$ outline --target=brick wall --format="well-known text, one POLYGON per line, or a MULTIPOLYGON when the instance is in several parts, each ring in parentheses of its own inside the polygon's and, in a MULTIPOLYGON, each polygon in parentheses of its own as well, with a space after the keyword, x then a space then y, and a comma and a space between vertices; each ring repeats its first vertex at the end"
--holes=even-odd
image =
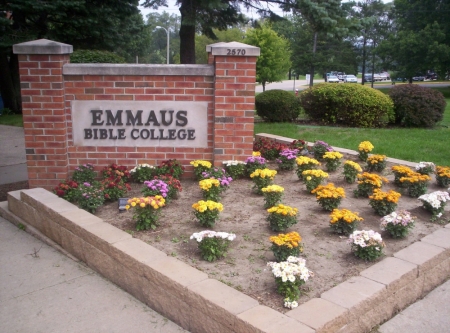
POLYGON ((243 160, 251 154, 253 139, 253 121, 255 94, 256 61, 260 48, 234 42, 213 44, 207 47, 209 65, 143 65, 69 64, 73 46, 43 39, 14 45, 14 52, 19 55, 20 78, 23 103, 23 113, 29 184, 31 188, 40 187, 50 189, 68 177, 79 164, 92 163, 99 170, 112 163, 133 167, 139 163, 158 164, 165 159, 178 159, 186 168, 186 177, 191 177, 193 173, 189 162, 196 159, 208 160, 217 166, 230 159, 243 160), (75 100, 116 101, 166 101, 207 102, 207 143, 204 148, 174 147, 131 147, 77 146, 73 143, 71 111, 71 102, 75 100), (237 56, 227 55, 231 49, 244 50, 245 55, 237 56))

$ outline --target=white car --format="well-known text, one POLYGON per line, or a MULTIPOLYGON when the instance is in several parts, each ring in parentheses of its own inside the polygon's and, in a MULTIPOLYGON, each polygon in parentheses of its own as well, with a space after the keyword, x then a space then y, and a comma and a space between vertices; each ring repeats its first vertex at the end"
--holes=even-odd
POLYGON ((327 80, 327 82, 332 83, 339 83, 340 81, 338 77, 336 76, 329 76, 327 80))
POLYGON ((346 75, 344 78, 344 83, 357 83, 357 77, 353 75, 346 75))

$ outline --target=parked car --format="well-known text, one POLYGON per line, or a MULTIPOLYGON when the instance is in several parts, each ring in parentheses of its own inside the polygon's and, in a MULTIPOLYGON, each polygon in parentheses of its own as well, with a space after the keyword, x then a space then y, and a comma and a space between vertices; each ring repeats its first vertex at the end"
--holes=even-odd
POLYGON ((391 79, 388 73, 384 72, 377 75, 379 75, 381 79, 381 81, 386 81, 391 79))
POLYGON ((339 72, 338 71, 337 76, 340 81, 344 81, 345 77, 345 72, 339 72))
POLYGON ((336 76, 330 76, 329 75, 328 80, 327 82, 332 83, 340 83, 340 81, 338 77, 336 76))
POLYGON ((437 80, 437 74, 433 73, 430 73, 425 76, 425 80, 437 80))
MULTIPOLYGON (((373 81, 375 82, 382 81, 382 77, 379 74, 375 73, 377 74, 373 74, 373 81)), ((372 74, 365 74, 364 77, 364 82, 371 82, 372 80, 372 74)))
POLYGON ((425 79, 425 77, 424 76, 419 74, 419 75, 414 76, 412 79, 414 81, 424 81, 425 79))
POLYGON ((357 77, 354 75, 345 75, 344 79, 344 83, 357 83, 357 77))

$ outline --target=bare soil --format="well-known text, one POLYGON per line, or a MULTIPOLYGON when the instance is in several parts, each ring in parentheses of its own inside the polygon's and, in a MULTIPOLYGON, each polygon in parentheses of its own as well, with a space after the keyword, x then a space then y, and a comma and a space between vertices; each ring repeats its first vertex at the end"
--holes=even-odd
MULTIPOLYGON (((116 202, 101 207, 96 214, 105 221, 125 231, 172 256, 208 274, 210 278, 216 279, 254 298, 262 304, 281 312, 287 311, 283 306, 283 297, 277 293, 274 278, 266 264, 275 259, 271 251, 269 237, 278 233, 271 231, 266 220, 267 212, 263 207, 264 198, 252 192, 253 183, 248 179, 240 179, 232 182, 230 187, 222 196, 223 211, 213 230, 236 233, 237 237, 231 244, 227 257, 212 263, 202 260, 195 240, 190 240, 191 235, 204 229, 198 222, 193 214, 192 204, 203 198, 197 180, 182 180, 183 189, 178 198, 163 208, 159 227, 154 231, 135 231, 135 224, 132 219, 132 212, 119 213, 116 202)), ((307 267, 316 274, 302 288, 300 304, 319 296, 325 291, 355 275, 374 264, 374 262, 366 262, 354 256, 347 241, 347 237, 332 233, 329 227, 330 213, 322 209, 313 194, 308 193, 303 182, 298 179, 294 170, 277 173, 273 183, 284 187, 285 191, 283 199, 284 204, 298 208, 298 223, 285 232, 296 231, 301 235, 307 267)), ((380 232, 386 244, 385 256, 389 256, 437 229, 442 228, 440 224, 430 222, 431 214, 424 209, 418 199, 409 197, 405 192, 400 199, 397 210, 406 209, 417 217, 416 225, 406 239, 394 239, 379 229, 380 216, 376 215, 367 198, 354 198, 353 191, 357 188, 357 184, 349 184, 344 181, 342 165, 337 171, 331 172, 328 181, 346 190, 346 197, 339 206, 359 213, 364 220, 358 229, 370 229, 380 232)), ((390 183, 383 186, 384 191, 391 189, 401 192, 393 183, 394 175, 390 172, 392 164, 388 164, 382 175, 389 179, 390 183)), ((133 184, 129 197, 140 196, 144 184, 133 184)), ((434 179, 429 186, 429 192, 439 190, 434 179)), ((449 221, 450 214, 447 210, 441 221, 449 221)), ((355 156, 344 157, 359 162, 355 156)), ((276 169, 276 164, 272 163, 269 168, 276 169)))

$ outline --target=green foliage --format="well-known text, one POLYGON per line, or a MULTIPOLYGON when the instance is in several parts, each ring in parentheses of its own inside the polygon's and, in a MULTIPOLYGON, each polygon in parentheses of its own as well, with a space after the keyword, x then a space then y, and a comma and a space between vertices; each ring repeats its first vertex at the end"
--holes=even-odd
POLYGON ((154 166, 147 164, 139 164, 134 168, 130 170, 130 172, 132 179, 136 182, 142 183, 146 181, 147 180, 151 180, 155 176, 157 172, 157 168, 154 166))
POLYGON ((96 177, 96 172, 94 171, 94 167, 92 164, 86 163, 88 164, 79 165, 74 171, 71 179, 79 184, 86 182, 93 182, 96 177))
POLYGON ((119 177, 110 177, 102 180, 101 183, 103 188, 104 196, 105 200, 111 202, 117 201, 118 199, 126 196, 127 192, 131 190, 130 184, 125 183, 123 178, 119 177))
POLYGON ((289 45, 287 40, 277 35, 268 24, 264 24, 260 28, 247 30, 247 36, 243 43, 255 46, 260 47, 260 55, 257 59, 256 70, 256 81, 263 85, 263 90, 265 90, 266 83, 276 82, 283 80, 291 65, 289 45))
POLYGON ((408 235, 410 230, 414 227, 414 223, 411 223, 405 226, 404 226, 400 224, 395 224, 389 223, 391 224, 387 224, 385 228, 388 233, 394 238, 404 238, 408 235))
POLYGON ((390 98, 377 90, 365 86, 345 84, 334 84, 324 83, 313 86, 315 87, 303 91, 300 95, 301 104, 306 114, 312 119, 327 124, 338 124, 355 127, 384 127, 394 120, 393 103, 390 98))
POLYGON ((281 90, 269 90, 257 95, 255 99, 255 106, 258 116, 267 121, 272 122, 289 122, 295 120, 299 116, 301 109, 299 99, 287 91, 281 90))
POLYGON ((213 33, 216 35, 217 39, 210 38, 205 35, 195 35, 195 42, 196 64, 207 64, 208 59, 208 55, 205 51, 207 45, 220 42, 229 42, 240 41, 244 39, 245 35, 244 30, 236 27, 222 31, 217 29, 213 29, 213 33))
POLYGON ((338 234, 349 235, 353 233, 358 228, 359 224, 360 223, 356 220, 351 222, 348 222, 343 219, 339 219, 338 221, 329 224, 330 228, 333 232, 338 234))
POLYGON ((280 232, 285 230, 293 225, 298 224, 297 215, 297 209, 282 204, 278 204, 278 206, 274 206, 268 209, 267 210, 269 214, 267 217, 267 221, 269 222, 269 226, 272 231, 280 232))
POLYGON ((301 244, 299 246, 295 247, 290 247, 286 245, 281 245, 273 244, 270 248, 272 251, 277 262, 279 262, 286 261, 289 256, 299 257, 300 253, 303 252, 303 248, 301 244))
POLYGON ((125 63, 125 59, 122 57, 112 52, 99 50, 78 50, 73 52, 70 59, 70 63, 125 63))
POLYGON ((200 249, 202 257, 205 260, 211 262, 226 256, 227 251, 230 243, 230 240, 217 237, 205 237, 202 241, 198 243, 198 248, 200 249))
POLYGON ((77 202, 80 208, 94 214, 96 212, 97 208, 103 205, 105 200, 104 195, 103 188, 99 182, 94 182, 90 183, 85 181, 84 183, 80 184, 78 188, 79 194, 77 198, 77 202))
POLYGON ((380 129, 365 129, 344 127, 330 126, 301 125, 290 123, 271 123, 259 122, 255 123, 255 134, 261 133, 265 133, 282 136, 290 138, 296 138, 300 137, 309 142, 314 142, 319 139, 330 143, 334 146, 354 150, 362 140, 367 140, 373 143, 377 148, 377 153, 384 154, 389 157, 418 163, 421 161, 432 161, 437 165, 448 165, 448 146, 442 143, 448 141, 448 127, 450 127, 450 102, 446 108, 443 121, 431 130, 422 128, 404 128, 392 127, 380 129))
POLYGON ((446 102, 442 93, 436 90, 421 86, 407 84, 409 85, 399 85, 392 88, 389 94, 394 103, 395 121, 396 124, 404 127, 432 127, 436 125, 436 123, 442 120, 446 105, 446 102))

